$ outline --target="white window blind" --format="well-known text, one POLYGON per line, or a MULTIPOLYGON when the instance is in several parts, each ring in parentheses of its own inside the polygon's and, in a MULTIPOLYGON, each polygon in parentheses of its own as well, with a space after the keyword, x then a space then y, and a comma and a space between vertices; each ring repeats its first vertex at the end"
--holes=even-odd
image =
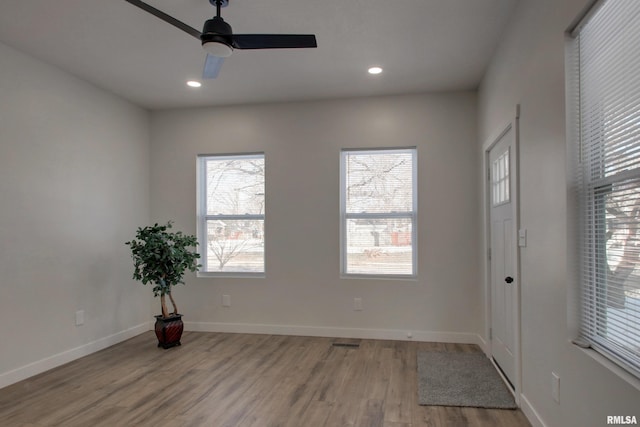
POLYGON ((578 146, 575 152, 578 158, 577 177, 579 188, 581 240, 580 245, 580 279, 578 292, 581 296, 580 334, 589 345, 635 375, 640 377, 640 253, 640 24, 640 0, 615 0, 600 2, 575 31, 572 55, 574 59, 573 80, 576 84, 575 104, 577 113, 578 146))
POLYGON ((198 236, 204 273, 243 274, 251 275, 264 273, 265 168, 264 154, 250 154, 246 155, 226 155, 198 156, 198 236))
POLYGON ((416 272, 415 258, 416 249, 416 149, 362 150, 346 150, 342 151, 341 172, 342 261, 342 273, 348 275, 407 276, 415 276, 416 272))

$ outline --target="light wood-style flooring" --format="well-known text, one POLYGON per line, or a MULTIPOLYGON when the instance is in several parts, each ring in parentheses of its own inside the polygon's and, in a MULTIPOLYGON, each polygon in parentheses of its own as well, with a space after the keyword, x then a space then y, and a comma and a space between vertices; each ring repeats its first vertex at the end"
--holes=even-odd
POLYGON ((420 349, 470 351, 480 351, 478 347, 470 345, 373 340, 352 340, 306 337, 189 332, 184 333, 181 346, 166 350, 157 348, 154 332, 148 332, 104 350, 0 390, 0 425, 33 427, 56 426, 71 427, 120 426, 311 427, 374 426, 378 427, 465 426, 517 427, 530 425, 521 411, 418 406, 417 399, 416 351, 420 349), (360 343, 360 348, 334 347, 332 342, 360 343))

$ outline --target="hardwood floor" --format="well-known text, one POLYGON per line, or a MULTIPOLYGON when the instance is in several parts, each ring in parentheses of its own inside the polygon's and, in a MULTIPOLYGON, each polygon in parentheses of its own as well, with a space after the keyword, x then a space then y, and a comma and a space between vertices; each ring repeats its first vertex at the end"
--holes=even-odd
POLYGON ((375 426, 380 427, 455 426, 531 426, 521 411, 419 406, 417 402, 416 353, 418 349, 481 351, 475 346, 469 345, 370 340, 347 340, 326 338, 187 332, 182 337, 182 346, 166 350, 157 348, 154 332, 148 332, 122 343, 0 390, 0 425, 32 427, 57 426, 119 426, 310 427, 375 426), (359 348, 332 346, 333 342, 361 344, 359 348))

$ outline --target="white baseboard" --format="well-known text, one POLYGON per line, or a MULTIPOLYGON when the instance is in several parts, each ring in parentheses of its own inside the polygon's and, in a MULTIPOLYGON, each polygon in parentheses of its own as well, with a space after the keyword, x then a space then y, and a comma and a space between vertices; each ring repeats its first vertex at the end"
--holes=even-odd
POLYGON ((532 405, 528 400, 524 394, 521 394, 520 399, 521 409, 533 427, 547 427, 547 426, 532 405))
POLYGON ((103 349, 143 333, 152 329, 152 322, 147 322, 125 330, 60 353, 54 355, 7 372, 0 374, 0 389, 7 386, 54 368, 103 349))
POLYGON ((409 341, 475 344, 482 347, 483 339, 477 334, 471 333, 449 332, 415 331, 411 331, 411 337, 407 336, 408 332, 404 330, 356 328, 325 327, 309 326, 263 324, 229 323, 205 322, 185 322, 185 330, 191 331, 260 334, 304 336, 371 339, 396 340, 409 341))
POLYGON ((477 337, 478 337, 479 342, 478 344, 484 353, 489 357, 490 351, 488 343, 482 336, 478 335, 477 337))

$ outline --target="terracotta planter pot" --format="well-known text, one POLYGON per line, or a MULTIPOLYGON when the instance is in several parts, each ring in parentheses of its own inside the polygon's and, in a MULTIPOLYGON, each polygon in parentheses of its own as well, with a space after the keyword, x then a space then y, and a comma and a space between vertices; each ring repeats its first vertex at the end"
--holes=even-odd
POLYGON ((161 347, 165 349, 172 347, 181 345, 180 339, 184 328, 181 314, 172 315, 164 319, 161 315, 156 315, 155 332, 158 339, 158 347, 161 347))

